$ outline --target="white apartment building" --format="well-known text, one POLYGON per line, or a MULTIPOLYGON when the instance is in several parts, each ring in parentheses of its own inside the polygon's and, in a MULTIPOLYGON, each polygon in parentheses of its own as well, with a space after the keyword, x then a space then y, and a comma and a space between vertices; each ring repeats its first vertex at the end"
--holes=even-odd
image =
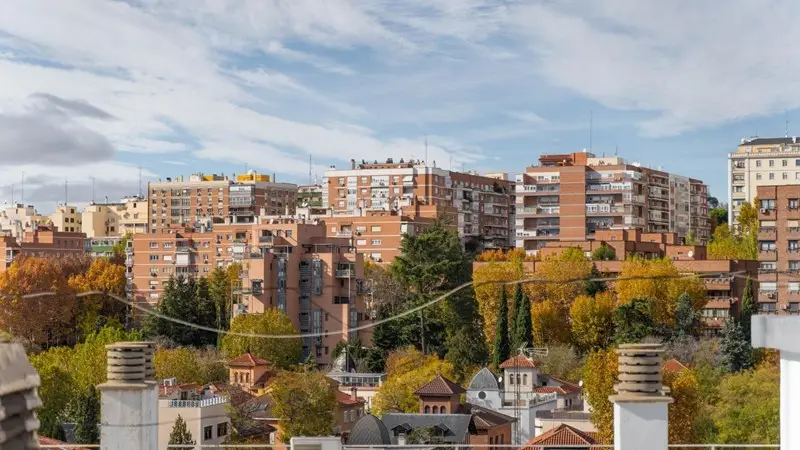
POLYGON ((25 231, 33 231, 35 225, 50 222, 49 218, 38 214, 33 205, 13 204, 0 211, 0 230, 9 232, 12 237, 21 239, 25 231))
POLYGON ((751 202, 757 196, 757 186, 774 185, 785 185, 800 184, 800 137, 788 137, 768 138, 752 137, 741 139, 740 143, 735 152, 728 154, 728 183, 729 223, 736 223, 742 202, 751 202))

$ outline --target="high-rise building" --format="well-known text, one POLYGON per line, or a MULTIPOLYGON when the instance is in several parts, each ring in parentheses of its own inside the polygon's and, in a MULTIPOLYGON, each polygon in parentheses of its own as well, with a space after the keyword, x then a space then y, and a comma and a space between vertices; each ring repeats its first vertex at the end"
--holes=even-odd
POLYGON ((82 218, 81 213, 77 207, 73 205, 62 204, 58 206, 50 217, 53 226, 59 231, 72 233, 73 232, 77 233, 82 231, 82 218))
POLYGON ((770 186, 800 184, 800 137, 784 137, 768 138, 752 137, 741 139, 740 143, 735 152, 728 154, 729 223, 736 223, 743 201, 751 202, 755 199, 759 186, 770 186))
POLYGON ((759 285, 758 302, 759 312, 768 313, 784 312, 795 314, 800 313, 800 240, 800 185, 784 186, 758 186, 755 193, 760 201, 757 206, 760 225, 758 233, 759 257, 759 285))
POLYGON ((702 181, 628 163, 619 157, 596 157, 591 152, 540 155, 539 165, 529 167, 516 177, 516 246, 534 254, 549 241, 582 241, 593 238, 596 231, 603 229, 636 229, 653 233, 675 232, 681 239, 704 243, 711 237, 707 201, 707 187, 702 181))
POLYGON ((318 363, 330 363, 336 342, 358 336, 362 342, 371 342, 370 330, 349 334, 347 330, 372 319, 363 290, 363 257, 351 245, 348 239, 326 237, 324 225, 314 221, 276 216, 259 218, 248 224, 213 225, 210 229, 174 229, 164 232, 133 235, 127 254, 129 288, 134 301, 154 305, 161 301, 165 285, 170 277, 180 275, 191 277, 207 276, 216 267, 225 267, 233 263, 242 263, 242 285, 232 293, 238 300, 232 307, 232 313, 262 313, 269 308, 277 308, 287 313, 299 331, 305 333, 315 332, 320 336, 304 339, 306 353, 313 353, 318 363))
POLYGON ((325 219, 329 234, 340 234, 348 229, 356 233, 366 217, 377 216, 394 217, 396 223, 386 228, 388 232, 378 231, 369 236, 368 245, 355 245, 370 254, 380 253, 383 260, 391 262, 397 254, 397 246, 403 225, 416 225, 419 218, 419 227, 443 215, 457 228, 463 244, 480 248, 506 248, 512 245, 511 219, 513 207, 510 184, 505 174, 496 174, 492 177, 472 173, 447 170, 420 162, 388 159, 384 162, 351 161, 350 169, 326 169, 323 180, 322 203, 330 212, 325 219))
POLYGON ((182 176, 148 184, 148 202, 150 206, 150 230, 155 233, 164 231, 175 226, 192 226, 197 223, 252 223, 259 214, 272 215, 291 215, 295 214, 297 188, 295 184, 273 182, 268 175, 249 173, 230 178, 223 175, 193 174, 187 180, 182 176))

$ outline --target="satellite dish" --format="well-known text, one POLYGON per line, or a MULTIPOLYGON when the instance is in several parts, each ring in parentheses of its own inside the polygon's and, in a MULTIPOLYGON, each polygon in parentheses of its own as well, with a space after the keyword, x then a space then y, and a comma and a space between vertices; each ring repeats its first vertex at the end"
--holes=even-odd
POLYGON ((694 252, 693 251, 689 251, 687 254, 688 257, 691 258, 694 256, 694 252))

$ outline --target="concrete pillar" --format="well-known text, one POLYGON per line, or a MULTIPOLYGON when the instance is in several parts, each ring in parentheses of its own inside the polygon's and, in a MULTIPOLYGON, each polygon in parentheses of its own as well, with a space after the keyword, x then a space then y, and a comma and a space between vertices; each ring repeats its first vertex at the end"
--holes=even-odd
POLYGON ((0 449, 33 449, 38 448, 36 433, 39 427, 39 423, 33 411, 43 405, 36 390, 40 384, 40 377, 28 360, 24 349, 21 344, 0 343, 0 449))
POLYGON ((674 399, 665 395, 661 377, 661 355, 664 351, 659 344, 624 344, 617 351, 619 358, 619 382, 614 388, 618 394, 608 397, 614 404, 614 445, 616 450, 666 450, 668 443, 668 406, 674 399))
POLYGON ((97 387, 101 390, 101 450, 157 450, 158 440, 158 395, 152 362, 154 344, 146 342, 122 342, 106 346, 107 354, 107 382, 97 387))
POLYGON ((800 448, 800 427, 797 426, 800 421, 800 316, 759 316, 752 316, 751 334, 752 344, 755 347, 776 349, 780 351, 780 444, 782 450, 795 449, 800 448))

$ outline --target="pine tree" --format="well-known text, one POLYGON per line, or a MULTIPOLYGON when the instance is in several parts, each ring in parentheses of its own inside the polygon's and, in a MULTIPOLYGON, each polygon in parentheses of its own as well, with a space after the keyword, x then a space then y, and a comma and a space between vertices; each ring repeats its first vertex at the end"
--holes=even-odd
MULTIPOLYGON (((594 297, 598 292, 603 292, 607 289, 605 282, 601 281, 588 280, 586 283, 586 292, 588 296, 594 297)), ((597 268, 597 267, 593 262, 591 271, 589 277, 593 279, 600 278, 602 277, 602 275, 597 268)))
POLYGON ((501 286, 500 301, 494 341, 492 364, 494 368, 498 368, 502 362, 506 361, 510 356, 511 352, 509 338, 507 294, 506 293, 505 286, 501 286))
POLYGON ((90 386, 86 392, 79 398, 77 408, 77 422, 75 432, 76 442, 82 444, 94 444, 99 443, 99 432, 98 425, 100 421, 100 406, 99 399, 94 387, 90 386))
POLYGON ((196 443, 187 427, 186 423, 180 415, 178 415, 169 438, 168 445, 195 445, 196 443))
MULTIPOLYGON (((215 302, 210 295, 209 288, 209 283, 206 277, 201 277, 196 283, 195 288, 196 314, 196 323, 208 327, 215 327, 217 320, 217 314, 215 302)), ((217 340, 217 334, 210 332, 200 332, 201 340, 196 344, 207 345, 214 345, 217 340)))
POLYGON ((678 299, 675 312, 675 329, 673 335, 673 340, 684 340, 696 337, 699 325, 699 316, 693 307, 691 298, 685 291, 678 299))
POLYGON ((514 337, 514 350, 518 349, 523 346, 527 347, 533 344, 532 329, 531 307, 529 299, 526 294, 522 291, 520 284, 516 284, 515 299, 516 307, 515 312, 514 337))
POLYGON ((753 286, 751 278, 748 275, 745 285, 741 301, 741 305, 739 317, 739 322, 745 337, 749 340, 751 337, 751 321, 752 317, 756 312, 754 298, 753 286))
POLYGON ((749 338, 745 336, 743 328, 740 324, 732 320, 728 320, 725 325, 719 350, 729 371, 734 372, 745 370, 753 366, 753 350, 751 346, 749 338))

